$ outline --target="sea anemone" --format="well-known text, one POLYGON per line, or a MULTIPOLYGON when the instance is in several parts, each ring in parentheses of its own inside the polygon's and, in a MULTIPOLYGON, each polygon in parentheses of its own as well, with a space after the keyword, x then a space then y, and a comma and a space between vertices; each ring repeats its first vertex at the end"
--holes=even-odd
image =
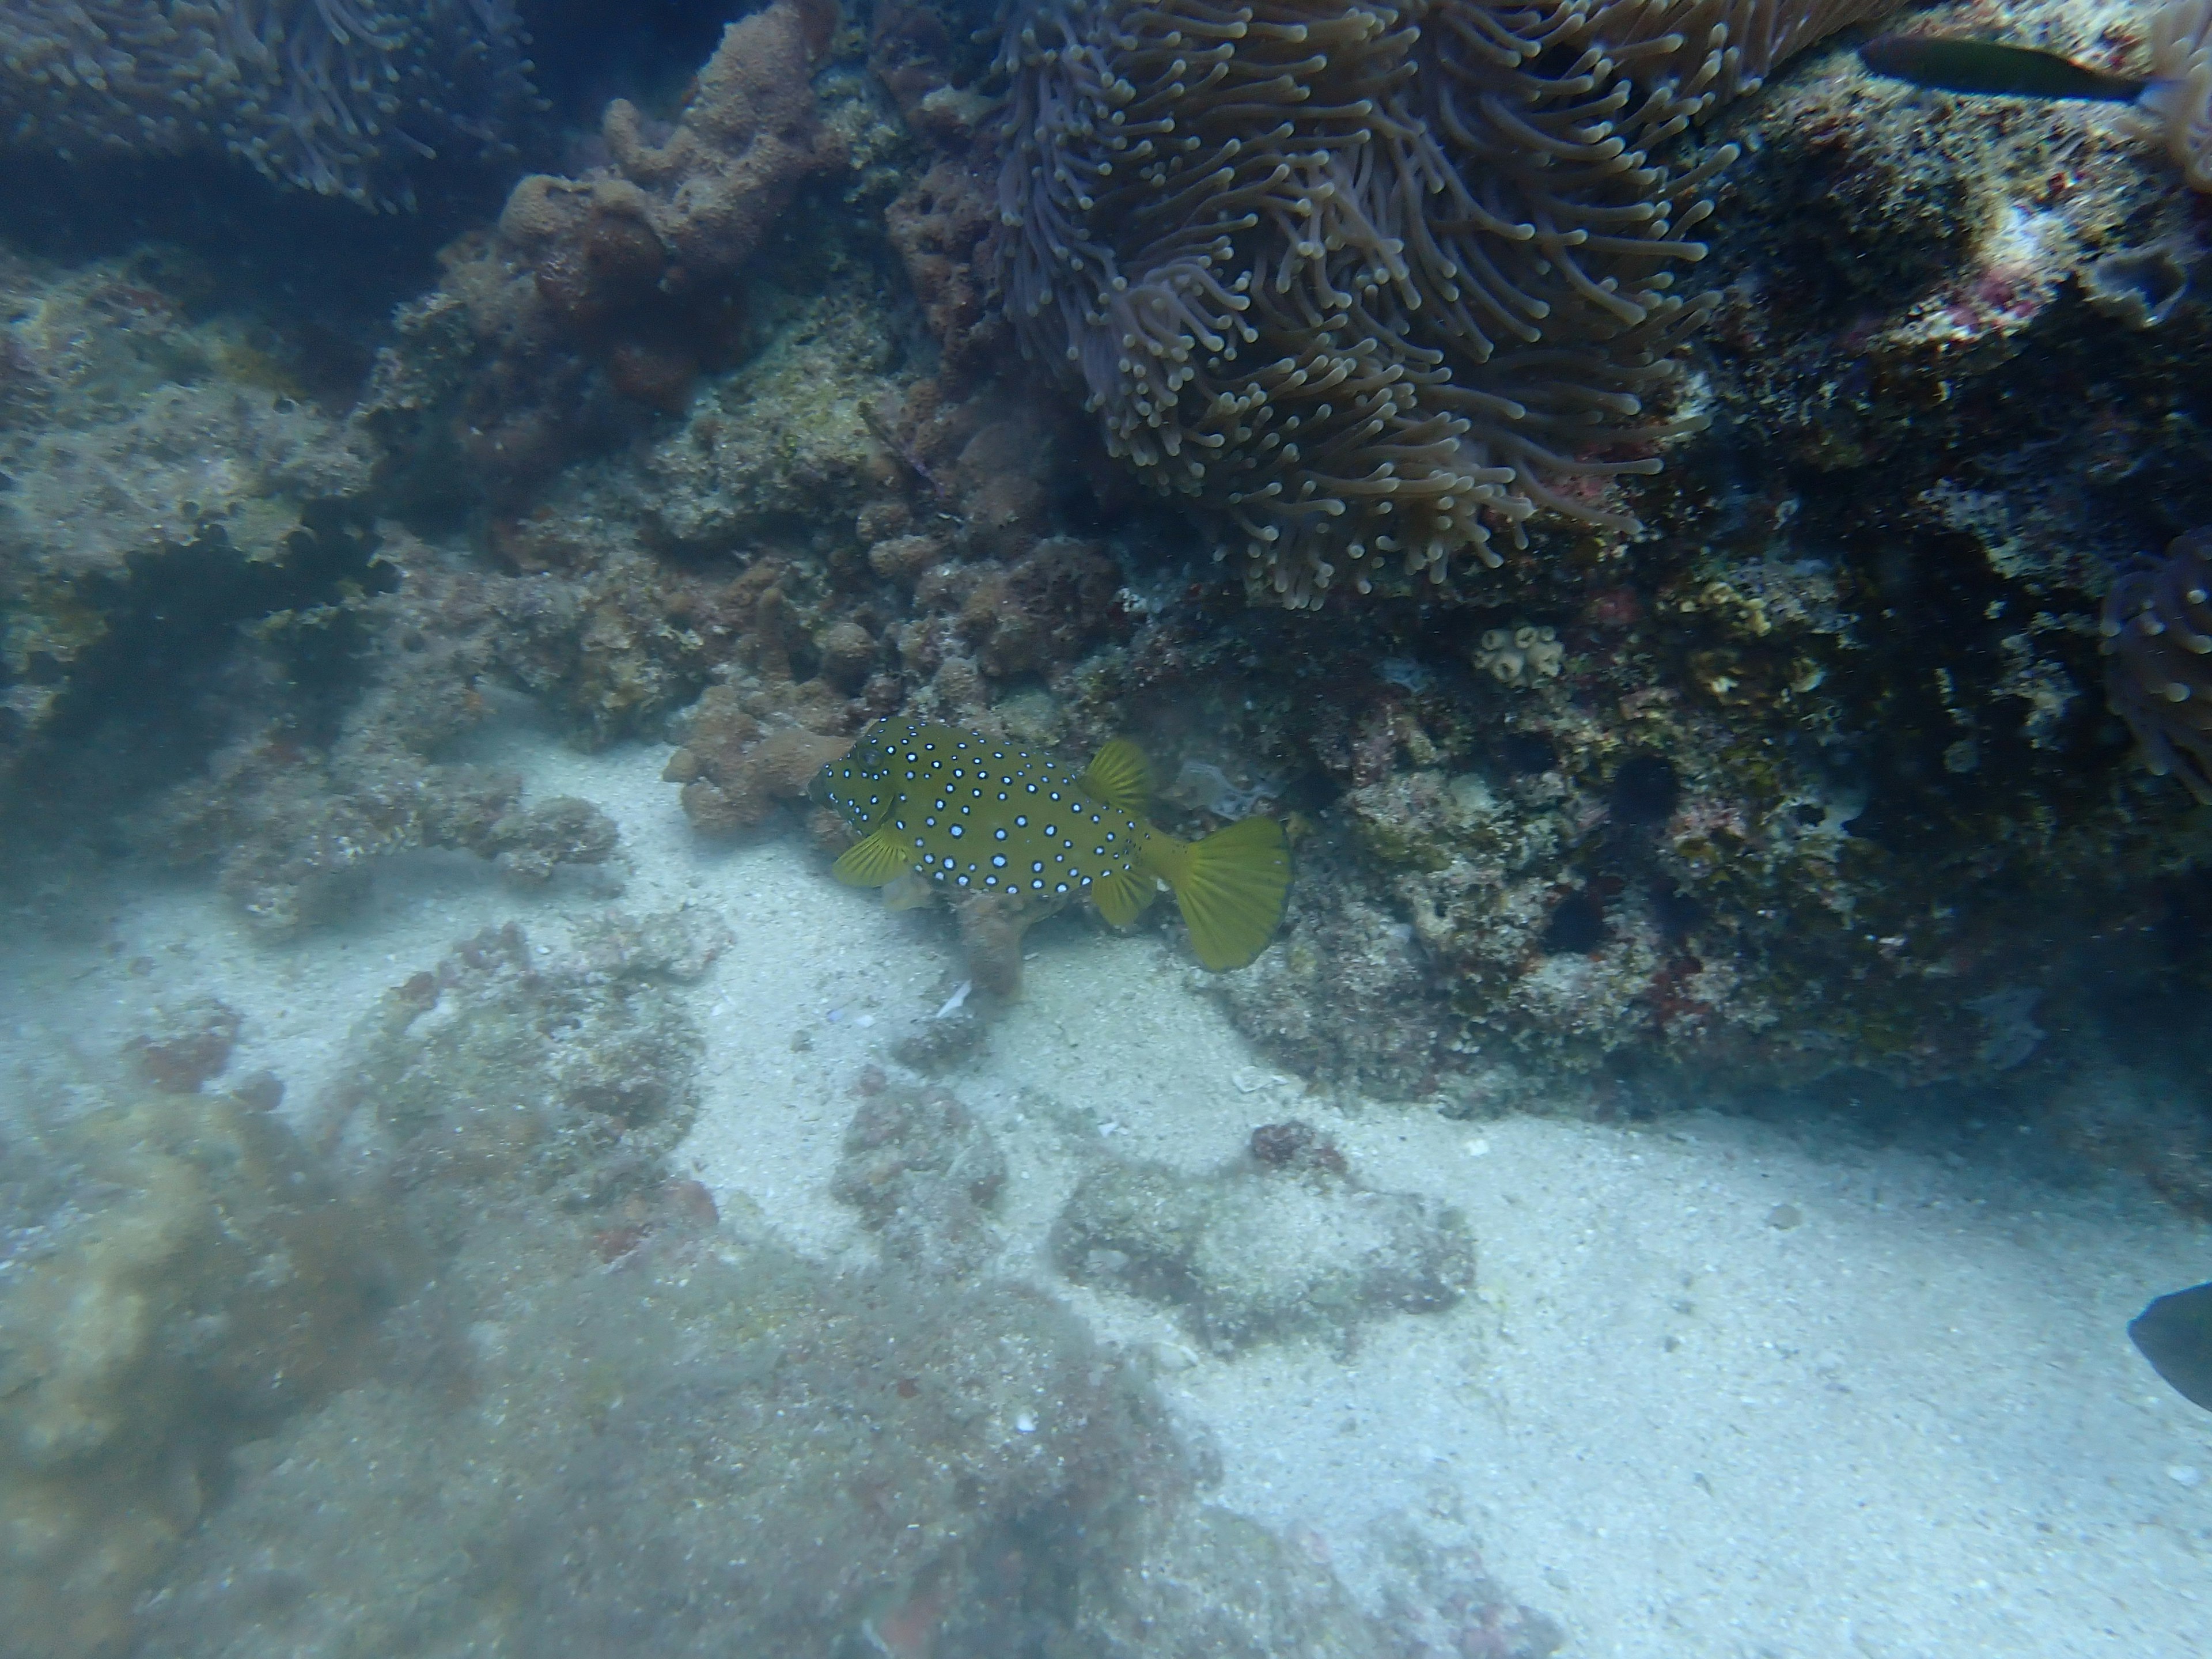
POLYGON ((1675 291, 1679 273, 1706 251, 1686 234, 1711 211, 1707 188, 1734 149, 1693 152, 1681 142, 1690 123, 1822 34, 1887 9, 1893 0, 1030 0, 1013 17, 1000 59, 1013 84, 1003 130, 1001 275, 1023 343, 1079 386, 1110 447, 1161 490, 1196 498, 1243 544, 1248 586, 1293 607, 1315 605, 1339 580, 1365 592, 1387 558, 1441 583, 1456 551, 1495 566, 1494 527, 1513 537, 1540 507, 1620 530, 1634 521, 1601 499, 1607 476, 1657 470, 1650 446, 1695 423, 1650 416, 1645 404, 1673 374, 1667 356, 1711 305, 1675 291))

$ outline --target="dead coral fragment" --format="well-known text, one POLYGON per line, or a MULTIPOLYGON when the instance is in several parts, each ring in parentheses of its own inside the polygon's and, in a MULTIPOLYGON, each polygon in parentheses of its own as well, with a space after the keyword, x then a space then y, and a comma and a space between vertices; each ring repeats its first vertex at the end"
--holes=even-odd
POLYGON ((1652 458, 1594 459, 1594 447, 1644 446, 1683 428, 1645 416, 1643 401, 1669 378, 1667 354, 1709 307, 1674 291, 1679 271, 1705 252, 1683 234, 1708 215, 1707 185, 1734 150, 1667 159, 1688 124, 1820 35, 1884 9, 1892 0, 1426 1, 1361 4, 1040 0, 1015 12, 1000 59, 1012 82, 1000 191, 1003 279, 1024 345, 1079 384, 1111 448, 1161 490, 1193 496, 1225 517, 1243 544, 1247 586, 1295 607, 1314 605, 1340 579, 1364 592, 1387 556, 1440 582, 1455 552, 1496 564, 1489 538, 1546 507, 1615 528, 1632 521, 1597 501, 1594 483, 1658 466, 1652 458))
POLYGON ((1078 1282, 1102 1283, 1141 1297, 1179 1306, 1194 1333, 1220 1352, 1271 1340, 1318 1334, 1341 1346, 1354 1341, 1358 1325, 1392 1312, 1432 1311, 1454 1305, 1474 1281, 1474 1243, 1460 1213, 1416 1194, 1376 1192, 1338 1172, 1340 1167, 1310 1144, 1305 1159, 1199 1179, 1157 1164, 1103 1164, 1079 1182, 1054 1227, 1052 1249, 1061 1271, 1078 1282), (1270 1172, 1280 1166, 1304 1177, 1285 1181, 1270 1172))
POLYGON ((2176 775, 2200 802, 2212 804, 2212 530, 2198 529, 2174 539, 2163 562, 2122 574, 2107 595, 2101 623, 2109 705, 2128 723, 2147 765, 2157 775, 2176 775))

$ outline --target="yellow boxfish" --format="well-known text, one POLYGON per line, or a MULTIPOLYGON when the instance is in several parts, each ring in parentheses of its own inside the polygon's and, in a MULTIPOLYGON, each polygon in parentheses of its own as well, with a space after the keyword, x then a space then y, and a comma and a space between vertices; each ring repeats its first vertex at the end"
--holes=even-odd
POLYGON ((832 873, 849 885, 882 887, 914 875, 950 890, 1008 894, 1048 902, 1088 896, 1109 923, 1127 924, 1151 903, 1161 879, 1175 892, 1200 962, 1214 971, 1246 966, 1263 951, 1281 918, 1291 872, 1287 839, 1279 820, 1247 818, 1191 843, 1166 834, 1149 823, 1149 768, 1135 744, 1115 739, 1079 773, 971 731, 905 720, 881 720, 865 729, 846 756, 822 768, 810 793, 840 812, 862 839, 838 859, 832 873))

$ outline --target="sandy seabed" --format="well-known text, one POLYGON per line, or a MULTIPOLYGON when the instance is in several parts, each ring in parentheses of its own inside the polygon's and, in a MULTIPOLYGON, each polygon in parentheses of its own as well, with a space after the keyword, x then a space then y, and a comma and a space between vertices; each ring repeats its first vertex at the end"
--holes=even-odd
MULTIPOLYGON (((977 1066, 947 1079, 1006 1150, 1002 1271, 1053 1286, 1109 1340, 1151 1350, 1164 1394, 1188 1431, 1218 1450, 1222 1501, 1296 1540, 1370 1598, 1387 1589, 1376 1525, 1395 1521, 1480 1557, 1508 1594, 1559 1619, 1570 1655, 1772 1659, 2196 1655, 2212 1650, 2212 1417, 2166 1390, 2127 1343, 2124 1323, 2150 1297, 2212 1277, 2212 1235, 2115 1181, 2056 1188, 1977 1158, 1866 1146, 1838 1133, 1693 1113, 1632 1128, 1528 1117, 1455 1123, 1425 1108, 1311 1094, 1243 1042, 1171 943, 1064 919, 1034 933, 1024 995, 996 1026, 977 1066), (1428 1194, 1464 1211, 1480 1247, 1478 1291, 1451 1310, 1370 1322, 1352 1349, 1291 1341, 1216 1356, 1155 1306, 1064 1283, 1045 1248, 1051 1220, 1098 1146, 1202 1173, 1235 1160, 1255 1126, 1295 1115, 1329 1133, 1370 1187, 1428 1194)), ((290 944, 260 941, 204 882, 119 882, 82 945, 20 937, 0 945, 0 1038, 111 1056, 161 1005, 212 994, 245 1017, 232 1073, 265 1068, 286 1081, 288 1109, 310 1116, 343 1062, 346 1034, 380 994, 478 930, 514 920, 551 957, 580 917, 693 904, 719 912, 734 942, 688 994, 707 1036, 700 1121, 678 1157, 728 1211, 750 1200, 795 1249, 827 1259, 874 1249, 828 1189, 859 1070, 943 1003, 959 976, 949 923, 837 886, 795 840, 721 849, 691 835, 652 745, 582 757, 536 733, 509 733, 495 758, 526 771, 532 797, 582 795, 620 822, 628 866, 622 892, 590 876, 519 896, 472 858, 395 860, 354 921, 290 944)))

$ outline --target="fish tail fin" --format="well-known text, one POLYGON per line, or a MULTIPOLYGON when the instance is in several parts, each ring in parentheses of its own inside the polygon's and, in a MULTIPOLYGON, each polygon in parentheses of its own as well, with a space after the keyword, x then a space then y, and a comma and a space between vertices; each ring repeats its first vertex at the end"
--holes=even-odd
POLYGON ((1248 965, 1266 948, 1283 915, 1291 872, 1288 842, 1280 820, 1263 816, 1242 820, 1190 844, 1157 833, 1147 846, 1147 861, 1174 889, 1199 961, 1210 970, 1220 971, 1248 965))

